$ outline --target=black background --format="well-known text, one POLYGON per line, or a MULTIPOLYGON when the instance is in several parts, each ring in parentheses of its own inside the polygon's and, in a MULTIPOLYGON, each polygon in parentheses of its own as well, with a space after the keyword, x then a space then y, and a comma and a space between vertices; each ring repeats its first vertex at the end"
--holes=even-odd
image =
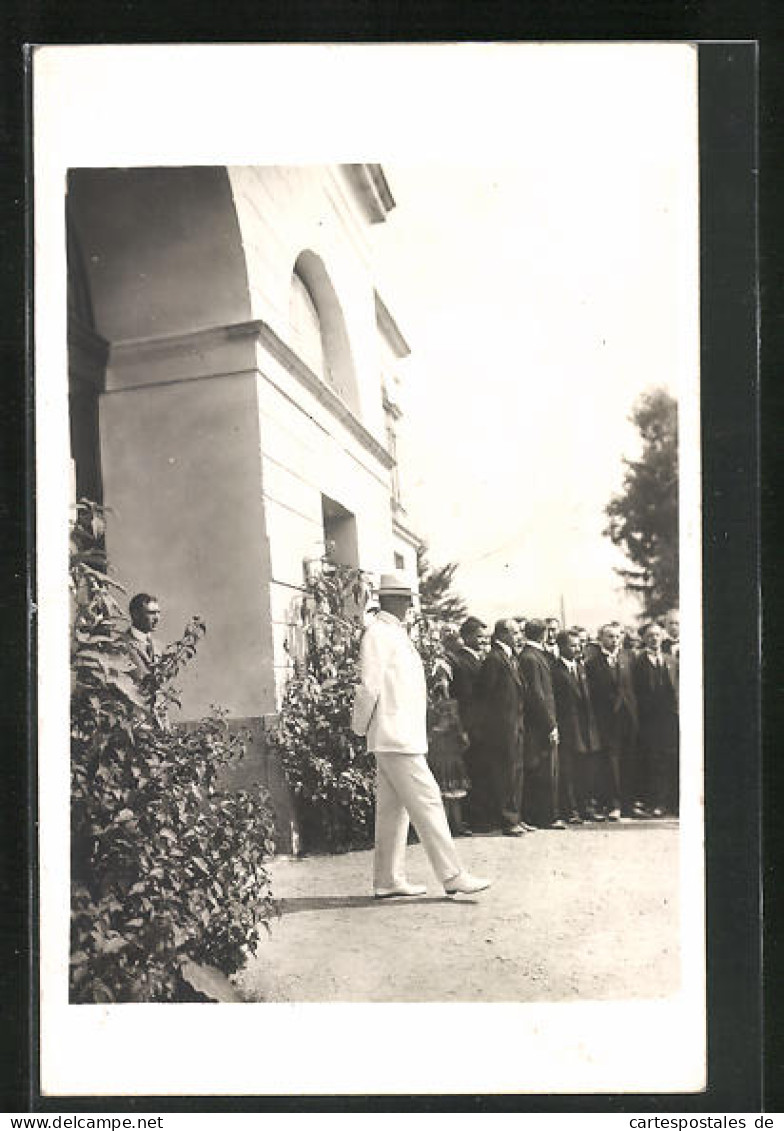
MULTIPOLYGON (((784 161, 782 29, 775 3, 544 3, 312 3, 290 0, 273 3, 43 3, 15 1, 3 7, 0 117, 3 254, 0 258, 0 344, 3 421, 0 492, 3 633, 0 651, 0 708, 2 771, 0 970, 2 1110, 52 1112, 283 1111, 510 1111, 739 1112, 784 1110, 783 1026, 774 1003, 782 950, 777 924, 780 908, 775 862, 784 858, 777 800, 782 755, 777 749, 782 699, 776 664, 777 487, 781 461, 777 427, 782 394, 777 367, 782 335, 781 174, 784 161), (38 1093, 35 922, 32 882, 35 854, 34 672, 28 599, 34 591, 31 353, 26 321, 31 296, 29 84, 25 82, 24 44, 53 43, 540 40, 699 40, 700 48, 701 253, 706 785, 709 1083, 706 1093, 675 1096, 608 1096, 113 1098, 42 1099, 38 1093), (760 666, 760 580, 765 579, 765 662, 760 666), (761 881, 765 880, 765 982, 762 976, 761 881), (765 776, 761 759, 760 696, 765 686, 765 776), (761 326, 762 399, 757 372, 758 333, 761 326)), ((462 1032, 457 1038, 462 1056, 472 1037, 462 1032)))

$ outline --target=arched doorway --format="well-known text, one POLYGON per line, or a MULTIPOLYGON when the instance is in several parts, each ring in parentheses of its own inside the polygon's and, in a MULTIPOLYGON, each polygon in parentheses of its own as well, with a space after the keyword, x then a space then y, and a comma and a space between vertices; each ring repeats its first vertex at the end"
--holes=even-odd
POLYGON ((69 365, 71 382, 72 442, 78 494, 101 500, 107 508, 106 549, 115 575, 131 594, 143 590, 158 596, 162 607, 161 640, 176 639, 191 616, 202 616, 209 628, 196 662, 184 671, 181 686, 184 717, 199 717, 219 702, 235 717, 259 717, 275 706, 269 614, 269 553, 263 508, 255 346, 245 256, 227 169, 214 167, 71 170, 68 180, 69 365))

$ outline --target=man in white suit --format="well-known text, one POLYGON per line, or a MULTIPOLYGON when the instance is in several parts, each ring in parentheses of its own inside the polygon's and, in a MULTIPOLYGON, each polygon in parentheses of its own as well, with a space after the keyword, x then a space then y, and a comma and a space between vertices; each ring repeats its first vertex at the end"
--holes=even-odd
POLYGON ((405 873, 405 855, 409 822, 413 823, 432 867, 447 894, 472 894, 490 886, 490 881, 474 877, 462 869, 451 835, 439 788, 425 759, 428 747, 426 728, 427 695, 423 664, 402 623, 412 603, 412 590, 408 581, 398 574, 383 574, 378 591, 380 610, 363 635, 360 654, 361 680, 356 689, 351 729, 367 738, 368 749, 375 754, 377 766, 374 878, 374 893, 377 898, 425 895, 425 886, 408 883, 405 873))

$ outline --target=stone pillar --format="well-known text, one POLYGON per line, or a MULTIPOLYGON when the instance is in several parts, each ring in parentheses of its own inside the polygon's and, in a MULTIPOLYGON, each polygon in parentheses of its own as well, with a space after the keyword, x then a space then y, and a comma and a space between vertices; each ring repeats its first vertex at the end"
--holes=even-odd
POLYGON ((233 718, 258 718, 275 709, 269 591, 269 551, 262 500, 262 474, 253 329, 232 327, 179 336, 112 345, 105 389, 100 402, 101 452, 105 502, 108 508, 107 549, 116 577, 132 592, 147 591, 159 598, 163 614, 159 637, 164 641, 178 638, 187 620, 195 613, 205 620, 208 630, 195 659, 180 679, 183 718, 200 718, 214 703, 227 709, 233 718))

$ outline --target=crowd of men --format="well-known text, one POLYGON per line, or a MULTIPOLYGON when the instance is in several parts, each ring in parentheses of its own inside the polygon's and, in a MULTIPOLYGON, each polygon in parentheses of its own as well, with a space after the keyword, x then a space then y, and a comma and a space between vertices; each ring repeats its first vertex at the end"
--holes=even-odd
POLYGON ((471 745, 463 755, 472 787, 466 800, 467 830, 500 829, 507 835, 520 836, 537 828, 565 829, 570 824, 677 815, 679 787, 678 663, 680 629, 675 611, 663 623, 648 623, 639 634, 625 633, 618 622, 603 624, 593 640, 581 625, 562 630, 557 619, 506 618, 496 622, 491 637, 484 622, 469 616, 449 650, 452 673, 451 690, 471 745))
MULTIPOLYGON (((502 618, 490 633, 482 620, 472 615, 461 626, 459 636, 447 644, 451 677, 450 690, 469 744, 462 754, 469 785, 457 831, 501 829, 506 835, 520 836, 537 828, 564 829, 570 824, 677 815, 679 790, 679 734, 678 701, 679 623, 675 610, 662 623, 650 622, 637 634, 612 621, 600 627, 594 640, 581 625, 562 630, 557 619, 502 618)), ((152 635, 161 617, 157 598, 141 592, 130 601, 131 625, 127 633, 128 653, 143 680, 161 651, 152 635)))

